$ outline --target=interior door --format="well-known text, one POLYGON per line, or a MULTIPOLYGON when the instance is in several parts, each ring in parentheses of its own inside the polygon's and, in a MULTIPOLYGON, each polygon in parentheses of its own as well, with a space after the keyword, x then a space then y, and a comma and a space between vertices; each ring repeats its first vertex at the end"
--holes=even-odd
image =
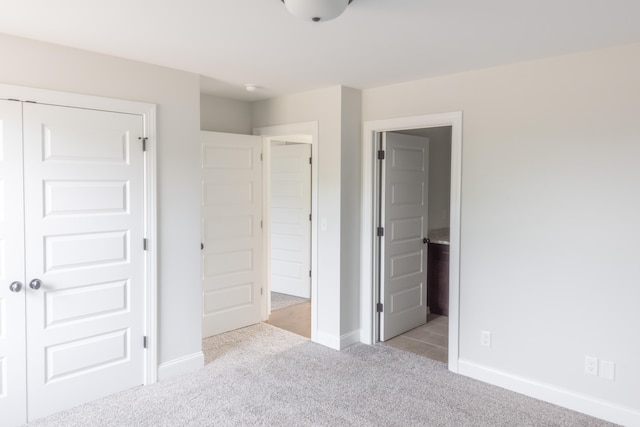
POLYGON ((24 255, 22 132, 22 106, 20 102, 0 100, 0 412, 3 425, 23 425, 26 421, 26 368, 25 345, 25 299, 24 278, 25 274, 24 255))
POLYGON ((143 118, 137 115, 24 103, 25 240, 26 256, 27 355, 28 416, 31 420, 142 384, 144 380, 144 297, 145 293, 144 256, 144 160, 142 146, 138 138, 143 135, 143 118))
POLYGON ((382 313, 380 317, 380 340, 384 341, 426 323, 427 305, 427 258, 427 246, 423 239, 427 237, 428 195, 428 139, 389 132, 383 135, 383 148, 386 152, 382 170, 383 190, 381 199, 384 230, 382 241, 381 285, 382 313))
POLYGON ((311 289, 310 266, 311 258, 311 163, 311 144, 289 144, 287 145, 276 145, 271 148, 271 216, 270 257, 271 273, 270 290, 276 292, 310 299, 311 289))
POLYGON ((255 136, 209 132, 201 132, 202 182, 202 237, 203 241, 202 260, 203 324, 203 338, 260 322, 263 278, 262 229, 262 194, 261 137, 255 136))

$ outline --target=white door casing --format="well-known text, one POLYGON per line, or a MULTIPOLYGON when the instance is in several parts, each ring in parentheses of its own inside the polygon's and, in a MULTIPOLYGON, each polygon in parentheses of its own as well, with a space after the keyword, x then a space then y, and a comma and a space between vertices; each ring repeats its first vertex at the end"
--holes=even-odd
POLYGON ((307 144, 288 144, 271 146, 271 163, 270 246, 270 291, 306 298, 311 297, 311 279, 310 275, 311 247, 311 145, 307 144))
POLYGON ((428 192, 428 164, 429 154, 427 138, 406 135, 388 132, 383 135, 383 148, 385 152, 382 170, 383 190, 381 198, 384 235, 381 239, 381 298, 383 302, 383 311, 380 317, 380 340, 384 341, 426 323, 427 307, 427 246, 422 239, 427 238, 428 192))
POLYGON ((452 130, 451 138, 450 239, 449 292, 449 313, 448 370, 459 373, 459 338, 460 250, 462 151, 462 111, 454 112, 368 121, 363 122, 362 159, 362 193, 360 295, 361 343, 372 344, 378 341, 378 315, 375 308, 379 296, 377 287, 378 253, 375 234, 378 223, 378 195, 376 191, 378 184, 377 167, 377 135, 382 132, 450 126, 452 130))
POLYGON ((0 100, 0 411, 3 425, 21 425, 26 423, 26 366, 25 343, 25 299, 26 291, 24 287, 25 266, 24 243, 22 136, 22 103, 13 101, 0 100), (19 282, 21 288, 14 292, 9 289, 13 282, 19 282))
POLYGON ((27 289, 28 416, 31 420, 144 383, 145 276, 144 227, 144 159, 140 137, 144 136, 143 118, 139 115, 24 103, 24 137, 26 277, 27 282, 38 278, 42 282, 41 289, 27 289))
POLYGON ((203 333, 203 338, 260 322, 263 278, 262 229, 262 177, 261 154, 262 138, 255 136, 209 132, 201 132, 202 190, 202 240, 204 247, 202 251, 203 333))

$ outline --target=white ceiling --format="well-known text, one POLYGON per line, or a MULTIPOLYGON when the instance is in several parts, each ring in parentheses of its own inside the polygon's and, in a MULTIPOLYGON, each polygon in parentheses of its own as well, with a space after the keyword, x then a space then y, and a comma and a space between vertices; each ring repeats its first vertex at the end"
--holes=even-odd
POLYGON ((335 85, 343 85, 363 89, 428 77, 635 42, 640 42, 640 0, 354 0, 343 15, 335 20, 318 24, 300 21, 289 14, 279 0, 0 0, 0 33, 25 37, 189 71, 200 75, 203 92, 244 100, 254 100, 335 85), (244 83, 255 83, 262 88, 251 95, 244 90, 244 83))

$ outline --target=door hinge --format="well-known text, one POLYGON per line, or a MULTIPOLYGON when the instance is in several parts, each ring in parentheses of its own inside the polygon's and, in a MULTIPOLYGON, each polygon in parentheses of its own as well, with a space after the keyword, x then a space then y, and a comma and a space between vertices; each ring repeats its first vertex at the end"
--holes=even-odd
POLYGON ((309 277, 312 277, 312 272, 313 271, 309 270, 309 277))
POLYGON ((263 293, 263 288, 260 288, 260 294, 262 297, 263 293))
POLYGON ((143 240, 143 250, 146 251, 147 251, 148 247, 148 241, 145 237, 143 240))
POLYGON ((312 219, 312 215, 310 212, 309 217, 309 221, 313 220, 312 219))
POLYGON ((260 153, 260 161, 263 161, 263 153, 260 153))
POLYGON ((385 158, 385 151, 383 150, 379 150, 377 154, 378 161, 379 160, 384 160, 385 158))
POLYGON ((142 146, 143 152, 146 152, 147 147, 147 143, 148 137, 139 137, 138 139, 142 141, 142 146))
POLYGON ((143 348, 148 348, 148 340, 147 336, 144 336, 143 339, 143 348))
POLYGON ((383 237, 384 235, 384 228, 382 227, 378 227, 377 230, 377 236, 379 237, 383 237))
POLYGON ((382 313, 383 311, 383 303, 377 303, 376 310, 378 313, 382 313))
POLYGON ((260 227, 262 230, 263 226, 263 220, 261 220, 260 223, 260 227))
POLYGON ((312 157, 309 157, 309 163, 311 166, 312 162, 312 157))

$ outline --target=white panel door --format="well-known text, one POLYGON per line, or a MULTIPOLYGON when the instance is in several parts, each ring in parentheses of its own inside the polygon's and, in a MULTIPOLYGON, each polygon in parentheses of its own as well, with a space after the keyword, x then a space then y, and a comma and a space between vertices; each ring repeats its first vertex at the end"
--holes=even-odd
POLYGON ((263 278, 262 239, 261 221, 262 217, 262 196, 261 137, 245 135, 210 132, 201 132, 202 184, 202 239, 204 246, 202 254, 203 330, 203 338, 261 322, 261 299, 263 278))
POLYGON ((22 104, 19 102, 0 100, 0 425, 20 425, 26 423, 26 368, 25 345, 25 299, 24 278, 25 274, 24 255, 23 192, 22 137, 22 104), (10 288, 13 282, 20 282, 13 286, 14 292, 10 288))
POLYGON ((426 290, 427 272, 427 247, 423 240, 427 235, 428 195, 428 139, 424 138, 387 132, 383 141, 386 146, 383 179, 383 219, 384 227, 381 293, 383 301, 383 311, 381 316, 380 339, 384 341, 426 323, 427 294, 426 290))
POLYGON ((143 340, 145 279, 144 274, 144 157, 139 137, 143 136, 143 118, 136 115, 24 103, 24 139, 26 280, 30 283, 35 279, 42 281, 39 290, 27 285, 28 419, 32 420, 61 410, 142 384, 144 380, 143 340))
POLYGON ((279 145, 271 147, 271 199, 270 214, 271 220, 270 253, 271 276, 270 281, 271 291, 310 299, 311 285, 310 271, 311 251, 311 163, 311 144, 294 144, 292 145, 279 145))

